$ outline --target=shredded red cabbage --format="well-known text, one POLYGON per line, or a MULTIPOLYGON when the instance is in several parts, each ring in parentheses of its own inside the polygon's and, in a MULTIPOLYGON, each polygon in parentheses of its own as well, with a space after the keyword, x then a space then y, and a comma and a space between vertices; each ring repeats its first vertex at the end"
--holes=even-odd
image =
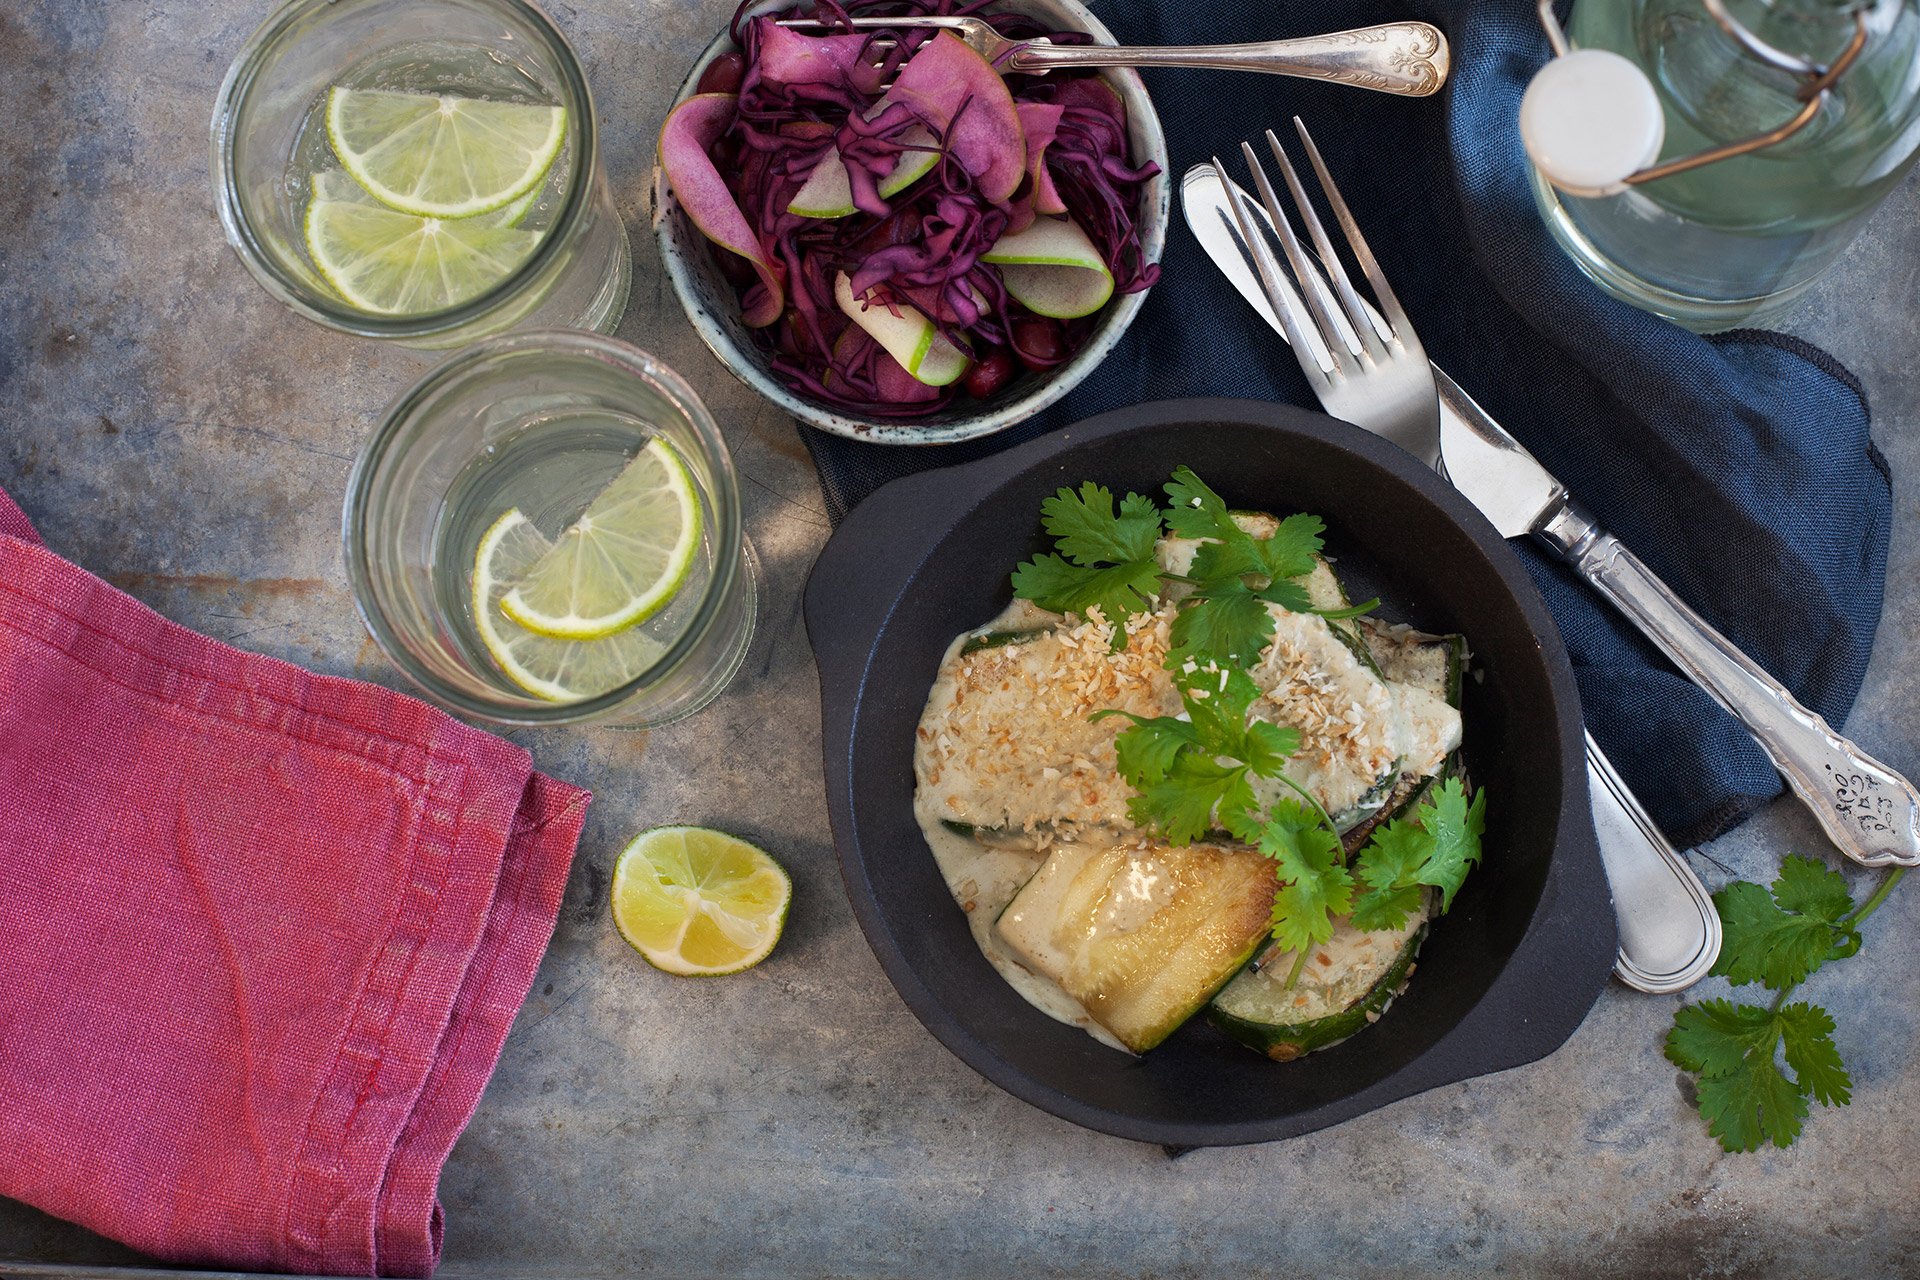
MULTIPOLYGON (((899 16, 973 13, 1012 39, 1050 34, 1056 43, 1084 43, 1084 33, 1049 32, 1025 16, 982 12, 989 0, 826 0, 785 14, 748 16, 750 0, 739 7, 729 28, 745 59, 734 116, 723 132, 699 131, 714 172, 759 242, 756 256, 723 235, 710 244, 777 376, 792 390, 834 407, 873 418, 910 419, 939 411, 964 392, 990 398, 1003 388, 1012 355, 1032 371, 1054 367, 1083 345, 1099 315, 1056 321, 1030 313, 1009 295, 997 269, 981 257, 1003 234, 1023 229, 1038 215, 1065 213, 1084 229, 1112 272, 1116 293, 1140 292, 1157 281, 1159 266, 1146 260, 1138 226, 1144 187, 1159 167, 1129 163, 1125 104, 1097 75, 1062 73, 959 83, 923 74, 931 55, 877 114, 887 86, 937 31, 910 27, 804 34, 775 25, 774 16, 810 16, 831 23, 870 13, 899 16), (942 388, 921 384, 841 312, 834 298, 835 277, 848 273, 855 295, 914 306, 975 360, 973 375, 942 388), (835 149, 845 165, 855 213, 832 219, 800 216, 786 208, 817 166, 835 149), (906 151, 927 152, 929 132, 940 157, 930 170, 889 200, 879 190, 906 151), (1007 141, 1018 147, 1023 134, 1028 152, 1012 194, 1007 141)), ((668 166, 683 205, 726 205, 711 185, 693 201, 668 166)), ((729 218, 695 215, 696 224, 736 226, 729 218)))

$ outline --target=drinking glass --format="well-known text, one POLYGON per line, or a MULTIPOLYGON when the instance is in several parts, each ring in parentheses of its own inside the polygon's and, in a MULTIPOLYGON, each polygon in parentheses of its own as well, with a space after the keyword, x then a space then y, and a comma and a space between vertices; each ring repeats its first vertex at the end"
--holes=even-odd
POLYGON ((578 59, 546 14, 522 0, 291 0, 257 30, 227 73, 212 119, 212 162, 216 204, 228 240, 246 267, 269 292, 295 311, 330 328, 418 347, 449 349, 515 327, 560 326, 612 332, 625 308, 632 270, 627 238, 600 166, 593 102, 578 59), (520 224, 543 232, 528 256, 496 285, 468 301, 424 314, 382 314, 358 308, 331 286, 307 255, 305 219, 313 178, 331 162, 324 125, 328 90, 339 85, 561 105, 566 110, 567 134, 538 199, 520 224))
POLYGON ((740 667, 754 629, 758 568, 742 527, 735 471, 719 428, 691 386, 656 358, 625 343, 582 331, 538 331, 497 336, 454 356, 397 399, 360 454, 349 480, 342 525, 346 567, 357 607, 371 635, 396 666, 433 701, 457 713, 505 724, 548 725, 601 721, 634 727, 653 727, 689 715, 717 696, 740 667), (701 507, 701 546, 685 583, 659 613, 640 624, 659 642, 659 659, 628 683, 580 701, 557 702, 532 694, 505 673, 476 627, 473 576, 477 549, 488 531, 508 510, 520 510, 554 539, 650 439, 663 439, 688 470, 701 507))

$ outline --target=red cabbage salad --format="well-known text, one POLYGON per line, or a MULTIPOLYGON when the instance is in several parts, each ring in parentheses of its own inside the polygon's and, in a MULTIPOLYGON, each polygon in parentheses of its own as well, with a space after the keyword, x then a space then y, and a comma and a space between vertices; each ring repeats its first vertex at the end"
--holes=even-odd
POLYGON ((1158 279, 1158 265, 1145 260, 1138 223, 1145 185, 1160 168, 1129 163, 1126 109, 1118 95, 1094 73, 1004 74, 949 31, 915 27, 833 29, 850 17, 973 14, 1005 36, 1085 43, 1084 33, 1051 32, 1024 16, 985 12, 982 0, 820 0, 814 7, 748 17, 744 3, 730 29, 739 51, 720 55, 663 124, 660 161, 675 195, 740 294, 741 313, 781 383, 833 408, 879 418, 908 419, 938 412, 963 394, 984 401, 1026 370, 1042 372, 1067 361, 1085 342, 1111 295, 1145 290, 1158 279), (811 17, 829 25, 799 30, 777 26, 777 17, 811 17))

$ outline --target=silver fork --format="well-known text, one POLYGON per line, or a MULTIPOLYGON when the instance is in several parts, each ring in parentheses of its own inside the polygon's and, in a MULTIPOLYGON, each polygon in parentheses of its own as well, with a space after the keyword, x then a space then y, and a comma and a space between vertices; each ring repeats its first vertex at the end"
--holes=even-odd
MULTIPOLYGON (((1389 437, 1441 473, 1439 397, 1433 370, 1410 323, 1302 121, 1294 122, 1326 198, 1379 305, 1371 308, 1358 295, 1280 142, 1270 129, 1265 136, 1314 243, 1318 266, 1307 256, 1252 147, 1243 143, 1243 152, 1275 237, 1280 239, 1294 278, 1281 271, 1260 218, 1216 157, 1212 162, 1232 208, 1247 257, 1303 371, 1327 411, 1375 434, 1389 437)), ((1651 994, 1687 989, 1707 973, 1721 949, 1721 924, 1704 886, 1645 811, 1589 733, 1585 745, 1598 843, 1612 892, 1619 936, 1616 973, 1627 985, 1651 994)))
MULTIPOLYGON (((1048 39, 1012 40, 1002 36, 987 21, 973 16, 851 18, 853 28, 937 28, 949 30, 997 67, 1031 75, 1061 68, 1176 66, 1260 72, 1335 82, 1405 96, 1428 96, 1442 88, 1450 68, 1450 48, 1441 30, 1425 22, 1404 21, 1308 37, 1241 44, 1174 46, 1055 45, 1048 39)), ((815 19, 781 19, 779 25, 802 31, 843 30, 843 24, 815 19)))
MULTIPOLYGON (((1314 269, 1251 144, 1242 142, 1242 151, 1268 215, 1302 290, 1297 295, 1282 277, 1242 193, 1228 183, 1232 205, 1243 243, 1252 248, 1256 269, 1309 383, 1328 412, 1393 441, 1429 467, 1440 467, 1439 394, 1428 357, 1302 122, 1294 120, 1329 205, 1379 303, 1380 325, 1358 295, 1278 137, 1270 129, 1264 134, 1309 232, 1326 275, 1314 269), (1310 342, 1301 321, 1303 312, 1313 320, 1318 342, 1310 342)), ((1223 179, 1227 171, 1216 156, 1212 163, 1223 179)))

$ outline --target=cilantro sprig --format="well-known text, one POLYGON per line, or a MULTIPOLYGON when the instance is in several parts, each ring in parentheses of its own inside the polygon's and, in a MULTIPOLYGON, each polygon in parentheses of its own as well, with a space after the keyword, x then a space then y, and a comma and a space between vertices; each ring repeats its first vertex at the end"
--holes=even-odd
POLYGON ((1126 620, 1155 607, 1162 577, 1176 579, 1192 587, 1173 620, 1168 667, 1251 668, 1274 635, 1275 623, 1268 605, 1340 619, 1358 616, 1377 606, 1377 600, 1348 608, 1317 611, 1300 580, 1315 569, 1325 525, 1317 516, 1298 514, 1281 521, 1272 536, 1258 539, 1241 528, 1222 498, 1189 468, 1181 466, 1164 488, 1171 504, 1164 513, 1151 498, 1129 492, 1116 506, 1113 491, 1089 481, 1042 501, 1042 526, 1056 541, 1056 550, 1020 564, 1013 575, 1014 594, 1051 611, 1087 616, 1094 607, 1114 628, 1114 650, 1124 649, 1126 620), (1154 551, 1164 527, 1181 537, 1202 540, 1185 574, 1163 574, 1154 551))
POLYGON ((1836 1023, 1823 1008, 1804 1002, 1786 1003, 1790 994, 1829 961, 1847 958, 1860 950, 1860 923, 1883 903, 1905 870, 1891 871, 1868 900, 1856 907, 1843 877, 1818 861, 1790 854, 1770 890, 1749 882, 1734 882, 1713 896, 1723 927, 1723 948, 1711 972, 1735 985, 1760 984, 1776 994, 1766 1007, 1713 998, 1678 1009, 1665 1045, 1666 1058, 1697 1077, 1697 1104, 1710 1132, 1728 1152, 1756 1150, 1764 1140, 1785 1148, 1799 1136, 1812 1100, 1828 1107, 1850 1103, 1852 1082, 1833 1038, 1836 1023))
POLYGON ((1165 489, 1171 502, 1166 521, 1177 536, 1202 540, 1184 577, 1193 590, 1173 623, 1169 664, 1177 670, 1188 660, 1251 668, 1273 636, 1275 624, 1268 603, 1296 612, 1311 611, 1311 597, 1297 580, 1313 571, 1325 526, 1317 516, 1298 514, 1283 520, 1269 538, 1254 538, 1235 521, 1225 501, 1188 467, 1177 468, 1165 489))
POLYGON ((1127 647, 1125 624, 1132 615, 1152 611, 1162 575, 1154 551, 1163 529, 1160 510, 1150 498, 1128 492, 1116 511, 1112 491, 1089 480, 1077 492, 1066 487, 1042 502, 1042 526, 1055 539, 1058 550, 1018 565, 1012 577, 1014 593, 1050 611, 1088 616, 1093 608, 1114 628, 1113 649, 1117 652, 1127 647))
POLYGON ((1248 674, 1209 667, 1182 685, 1184 717, 1143 717, 1119 710, 1097 711, 1094 720, 1118 714, 1134 722, 1115 739, 1118 770, 1136 792, 1129 800, 1129 815, 1141 826, 1157 830, 1175 845, 1189 844, 1217 825, 1241 837, 1259 826, 1250 820, 1256 801, 1251 778, 1277 776, 1301 742, 1299 730, 1248 717, 1260 691, 1248 674))

